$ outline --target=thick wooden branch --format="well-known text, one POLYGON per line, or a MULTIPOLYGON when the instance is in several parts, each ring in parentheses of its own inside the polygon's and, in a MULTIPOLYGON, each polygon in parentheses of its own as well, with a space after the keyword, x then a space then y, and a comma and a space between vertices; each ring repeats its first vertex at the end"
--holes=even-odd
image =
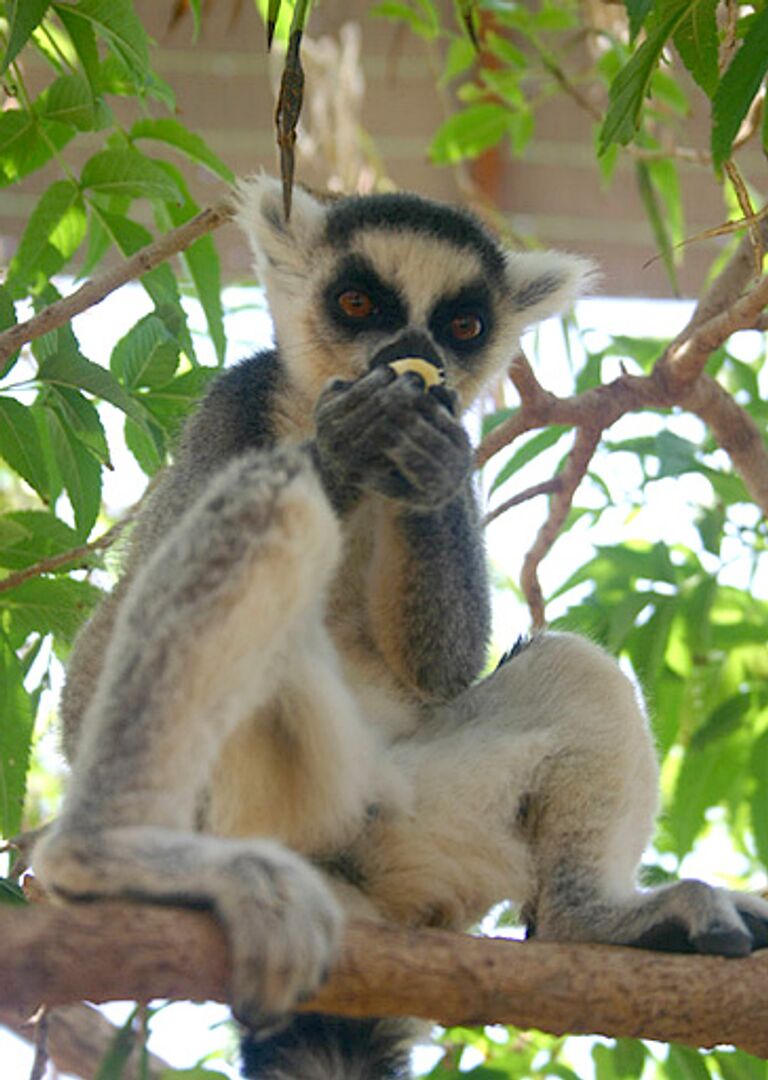
MULTIPOLYGON (((587 1033, 683 1042, 697 1047, 729 1042, 757 1055, 768 1057, 768 950, 740 961, 698 956, 676 956, 608 946, 554 944, 483 939, 439 931, 412 931, 356 921, 348 929, 342 956, 327 986, 304 1008, 352 1016, 415 1016, 448 1024, 503 1023, 555 1033, 587 1033)), ((213 917, 205 913, 112 902, 69 907, 46 905, 0 911, 0 936, 5 944, 0 962, 0 1008, 70 1003, 86 998, 90 1000, 170 998, 226 1001, 230 957, 223 933, 213 917)))

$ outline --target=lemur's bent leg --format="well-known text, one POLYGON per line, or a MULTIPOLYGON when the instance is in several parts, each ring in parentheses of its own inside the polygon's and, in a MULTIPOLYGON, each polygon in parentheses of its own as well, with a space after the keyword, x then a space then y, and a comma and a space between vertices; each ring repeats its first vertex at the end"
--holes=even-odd
POLYGON ((285 1012, 322 980, 341 932, 339 909, 317 872, 298 856, 267 840, 227 840, 194 832, 199 803, 225 738, 273 697, 277 686, 301 661, 302 644, 320 636, 324 590, 339 554, 339 528, 306 456, 300 451, 247 454, 222 470, 135 576, 117 616, 100 680, 86 714, 70 787, 60 820, 35 851, 35 869, 52 892, 68 898, 123 895, 155 901, 211 905, 225 923, 233 946, 235 1010, 242 1019, 261 1024, 265 1016, 285 1012))
POLYGON ((383 812, 369 830, 368 847, 356 850, 365 889, 385 912, 409 922, 466 926, 503 898, 518 902, 537 937, 550 940, 597 941, 738 955, 768 943, 768 904, 757 898, 687 881, 650 892, 637 890, 636 875, 641 855, 650 838, 656 809, 657 765, 647 725, 634 688, 609 656, 588 641, 568 635, 545 635, 534 639, 488 678, 448 705, 437 709, 419 734, 391 751, 411 784, 414 802, 411 815, 383 812))

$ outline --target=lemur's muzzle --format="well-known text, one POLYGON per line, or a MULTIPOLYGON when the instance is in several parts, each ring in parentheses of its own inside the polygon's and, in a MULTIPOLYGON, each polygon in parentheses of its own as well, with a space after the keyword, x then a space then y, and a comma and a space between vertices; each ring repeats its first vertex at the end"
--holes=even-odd
POLYGON ((444 377, 445 365, 442 357, 435 344, 427 334, 419 331, 412 331, 404 334, 385 346, 374 355, 370 362, 371 369, 378 366, 391 364, 398 361, 412 360, 423 361, 437 370, 440 380, 444 377))

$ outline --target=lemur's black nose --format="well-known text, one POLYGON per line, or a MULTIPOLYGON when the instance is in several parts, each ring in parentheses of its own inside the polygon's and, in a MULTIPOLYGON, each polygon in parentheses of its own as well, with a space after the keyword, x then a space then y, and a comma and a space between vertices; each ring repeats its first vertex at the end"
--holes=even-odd
POLYGON ((370 369, 401 359, 414 357, 426 360, 440 371, 444 370, 445 364, 438 348, 430 336, 422 331, 407 331, 375 353, 370 362, 370 369))

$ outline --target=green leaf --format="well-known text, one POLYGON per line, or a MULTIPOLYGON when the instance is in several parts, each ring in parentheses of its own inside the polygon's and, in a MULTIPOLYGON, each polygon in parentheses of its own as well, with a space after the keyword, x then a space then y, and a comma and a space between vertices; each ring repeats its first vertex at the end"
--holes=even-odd
POLYGON ((58 385, 49 384, 47 404, 55 409, 69 425, 78 438, 101 464, 111 468, 110 453, 103 425, 96 407, 79 391, 58 385))
POLYGON ((160 1076, 160 1080, 227 1080, 227 1075, 217 1070, 212 1070, 202 1066, 196 1066, 189 1069, 169 1069, 162 1072, 160 1076))
POLYGON ((671 1045, 665 1064, 665 1071, 670 1080, 710 1080, 711 1075, 705 1063, 705 1058, 696 1050, 683 1046, 671 1045))
POLYGON ((676 614, 679 601, 677 596, 669 597, 655 596, 656 610, 646 623, 636 629, 631 637, 627 641, 627 649, 634 669, 643 687, 650 691, 654 685, 663 665, 674 618, 676 614))
POLYGON ((681 295, 674 261, 674 251, 667 225, 667 217, 660 206, 651 179, 650 169, 646 163, 640 161, 635 164, 635 170, 639 193, 654 236, 655 243, 660 254, 673 292, 677 296, 681 295))
POLYGON ((718 64, 719 43, 716 14, 719 0, 699 0, 693 6, 688 16, 681 22, 674 35, 674 43, 684 64, 695 80, 708 96, 712 98, 717 88, 719 79, 718 64))
POLYGON ((56 12, 69 36, 94 98, 99 95, 99 59, 95 33, 92 25, 84 19, 77 16, 69 6, 61 4, 56 7, 56 12))
POLYGON ((494 412, 487 414, 482 417, 481 437, 484 439, 488 434, 501 424, 512 417, 518 410, 508 407, 502 407, 494 412))
POLYGON ((193 21, 193 30, 192 41, 197 42, 199 38, 201 29, 201 0, 189 0, 189 5, 193 21))
POLYGON ((647 1055, 647 1051, 643 1043, 635 1039, 621 1038, 616 1040, 613 1054, 615 1071, 618 1077, 625 1078, 639 1078, 643 1071, 647 1055))
MULTIPOLYGON (((6 878, 0 877, 0 904, 18 905, 26 905, 28 901, 23 891, 16 882, 6 878)), ((2 756, 0 751, 0 764, 2 761, 2 756)))
POLYGON ((53 450, 74 513, 78 538, 85 542, 97 519, 101 503, 101 466, 80 440, 61 414, 51 409, 46 409, 46 417, 53 450))
MULTIPOLYGON (((205 315, 209 333, 219 363, 223 363, 226 350, 226 339, 221 292, 222 284, 219 258, 212 236, 201 236, 183 252, 183 258, 205 315)), ((165 210, 173 226, 178 227, 198 213, 200 209, 189 194, 184 178, 175 167, 167 163, 162 163, 162 167, 168 171, 184 196, 184 201, 181 205, 167 204, 165 210)), ((182 323, 186 329, 186 322, 182 312, 182 323)))
POLYGON ((39 363, 38 378, 43 382, 65 387, 84 390, 111 404, 133 418, 141 425, 144 421, 144 416, 140 407, 122 387, 111 372, 88 360, 79 353, 60 350, 48 356, 39 363))
POLYGON ((131 419, 127 417, 124 427, 124 436, 126 445, 136 460, 139 466, 147 476, 152 477, 165 465, 167 448, 165 439, 162 430, 156 425, 150 422, 145 422, 144 426, 140 427, 131 419))
MULTIPOLYGON (((199 366, 187 371, 162 387, 156 388, 141 396, 141 402, 164 433, 174 438, 193 407, 200 399, 217 374, 217 369, 199 366)), ((157 446, 165 451, 165 441, 157 446)))
POLYGON ((486 102, 473 105, 453 115, 441 125, 434 137, 429 150, 429 155, 432 161, 438 164, 454 163, 466 158, 476 157, 484 150, 496 144, 509 130, 509 115, 507 109, 496 103, 486 102))
POLYGON ((752 708, 752 702, 748 693, 738 693, 722 702, 707 716, 703 724, 694 734, 690 743, 691 749, 699 750, 714 742, 721 740, 729 736, 740 727, 752 708))
MULTIPOLYGON (((190 359, 194 359, 194 347, 186 321, 186 314, 183 309, 177 281, 169 265, 163 264, 142 275, 140 279, 142 285, 159 311, 170 305, 179 317, 179 327, 176 333, 190 359)), ((95 203, 91 207, 95 216, 94 220, 99 222, 124 256, 130 256, 153 240, 152 234, 143 226, 126 217, 106 210, 95 203)), ((171 203, 168 209, 175 209, 171 203)))
MULTIPOLYGON (((7 838, 20 831, 34 719, 34 713, 30 697, 23 685, 23 671, 14 653, 5 641, 0 639, 0 731, 0 833, 7 838)), ((1 598, 0 611, 5 607, 10 590, 1 598)))
POLYGON ((78 18, 86 22, 97 35, 101 37, 131 72, 140 85, 146 80, 149 70, 149 48, 147 35, 143 25, 136 13, 132 0, 77 0, 76 4, 54 4, 54 9, 61 17, 62 11, 70 15, 70 20, 78 18))
POLYGON ((750 801, 751 825, 759 858, 763 865, 768 865, 768 784, 765 780, 768 776, 768 732, 764 732, 755 742, 752 749, 750 768, 754 784, 750 801))
POLYGON ((489 492, 494 492, 512 476, 545 450, 555 445, 568 430, 565 426, 554 425, 528 439, 512 456, 505 464, 494 479, 489 492))
POLYGON ((50 0, 9 0, 6 13, 7 17, 7 46, 0 67, 0 75, 4 74, 31 36, 36 27, 40 24, 50 4, 50 0))
MULTIPOLYGON (((0 284, 0 331, 7 329, 17 324, 17 319, 14 302, 5 285, 0 284)), ((3 361, 0 361, 0 378, 6 375, 14 365, 19 355, 19 349, 3 361)))
POLYGON ((49 120, 69 124, 81 131, 93 130, 96 122, 95 102, 87 81, 78 75, 62 75, 44 91, 36 101, 35 106, 38 115, 49 120))
POLYGON ((0 594, 1 605, 11 616, 12 635, 20 646, 31 633, 51 633, 70 644, 80 627, 104 594, 88 582, 62 577, 54 579, 32 579, 0 594))
POLYGON ((690 851, 696 838, 704 825, 706 812, 709 808, 722 802, 731 791, 744 766, 742 747, 736 738, 732 737, 726 741, 720 740, 700 750, 689 748, 685 755, 675 787, 667 825, 674 842, 674 852, 681 858, 690 851))
POLYGON ((19 180, 43 165, 75 135, 73 126, 38 118, 24 109, 8 109, 0 114, 0 186, 6 186, 19 180))
POLYGON ((37 428, 29 409, 15 400, 5 397, 0 397, 0 456, 46 501, 49 494, 49 480, 43 450, 37 428))
POLYGON ((679 5, 675 5, 667 16, 647 38, 613 80, 609 92, 609 107, 600 132, 598 153, 603 154, 614 141, 624 145, 630 142, 638 128, 641 109, 653 74, 667 41, 688 14, 695 0, 684 0, 679 5))
POLYGON ((509 40, 496 33, 489 32, 485 38, 484 45, 493 55, 497 57, 507 66, 523 69, 528 68, 528 60, 524 52, 509 40))
POLYGON ((133 149, 101 151, 89 159, 81 171, 81 184, 84 189, 108 195, 124 195, 132 198, 143 197, 165 201, 181 201, 181 193, 158 163, 133 149))
POLYGON ((653 0, 625 0, 625 5, 629 19, 630 31, 630 38, 633 42, 644 25, 645 20, 653 5, 653 0))
POLYGON ((134 1009, 123 1025, 116 1031, 109 1048, 99 1064, 94 1080, 123 1080, 127 1063, 137 1046, 138 1034, 134 1027, 138 1010, 134 1009))
POLYGON ((139 387, 163 386, 172 379, 179 362, 179 347, 160 318, 154 314, 149 314, 138 321, 114 347, 110 360, 110 369, 124 385, 133 390, 139 387))
POLYGON ((16 253, 10 263, 6 283, 10 295, 17 299, 24 297, 29 292, 38 292, 68 261, 82 242, 86 231, 86 216, 79 189, 70 180, 55 181, 40 198, 28 220, 16 253))
POLYGON ((684 216, 682 195, 678 165, 675 161, 668 159, 662 160, 652 160, 647 163, 651 180, 656 191, 663 204, 663 212, 666 218, 666 227, 672 244, 680 244, 684 239, 684 216))
POLYGON ((191 132, 177 120, 168 117, 160 119, 143 119, 136 122, 130 130, 129 136, 132 141, 144 139, 159 141, 178 150, 192 160, 204 166, 215 175, 230 184, 235 182, 235 173, 214 153, 200 136, 191 132))
POLYGON ((713 1055, 725 1080, 765 1080, 768 1075, 768 1066, 765 1060, 739 1050, 732 1051, 715 1051, 713 1055))
POLYGON ((768 70, 768 7, 765 7, 754 19, 739 49, 721 79, 713 100, 712 117, 713 121, 711 145, 714 166, 718 169, 730 155, 733 142, 741 124, 768 70))
POLYGON ((446 56, 440 81, 443 86, 473 66, 477 55, 476 51, 472 43, 467 37, 456 35, 451 40, 446 56))
POLYGON ((22 569, 42 560, 69 550, 78 545, 79 539, 76 532, 49 511, 14 511, 0 518, 0 566, 10 570, 22 569))
POLYGON ((394 0, 384 0, 374 6, 368 11, 371 16, 404 21, 415 34, 430 42, 439 34, 439 24, 436 14, 430 5, 421 5, 421 13, 405 4, 394 0))

